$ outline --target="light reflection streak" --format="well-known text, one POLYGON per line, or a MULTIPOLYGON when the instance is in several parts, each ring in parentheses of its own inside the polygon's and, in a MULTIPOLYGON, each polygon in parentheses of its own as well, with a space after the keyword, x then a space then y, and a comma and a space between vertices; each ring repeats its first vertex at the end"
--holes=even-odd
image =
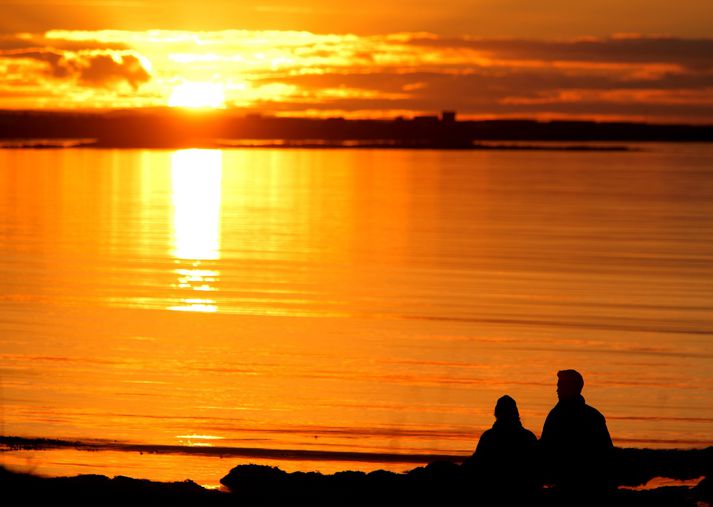
POLYGON ((189 434, 191 435, 177 435, 176 437, 181 445, 184 445, 190 447, 213 447, 213 444, 209 441, 222 440, 223 437, 211 435, 189 434), (197 442, 194 440, 198 440, 197 442))
POLYGON ((182 291, 195 291, 201 293, 201 297, 181 297, 180 304, 169 306, 169 310, 210 313, 219 311, 215 300, 204 295, 218 290, 214 284, 219 280, 220 270, 203 267, 201 262, 216 261, 220 258, 222 167, 222 153, 218 150, 191 149, 175 151, 172 156, 173 250, 172 255, 176 260, 178 266, 174 271, 177 276, 177 283, 173 286, 182 291))

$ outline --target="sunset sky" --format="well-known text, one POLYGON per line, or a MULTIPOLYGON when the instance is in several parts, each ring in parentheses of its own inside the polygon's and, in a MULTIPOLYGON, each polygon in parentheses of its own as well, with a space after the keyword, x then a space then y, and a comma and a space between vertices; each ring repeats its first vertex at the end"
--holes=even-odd
POLYGON ((521 0, 361 1, 342 5, 324 0, 265 3, 219 0, 187 1, 141 0, 0 0, 0 109, 102 109, 175 105, 235 108, 247 112, 300 116, 390 117, 456 109, 462 117, 478 118, 509 117, 619 119, 665 122, 713 123, 713 3, 709 0, 651 1, 552 1, 528 2, 521 0))

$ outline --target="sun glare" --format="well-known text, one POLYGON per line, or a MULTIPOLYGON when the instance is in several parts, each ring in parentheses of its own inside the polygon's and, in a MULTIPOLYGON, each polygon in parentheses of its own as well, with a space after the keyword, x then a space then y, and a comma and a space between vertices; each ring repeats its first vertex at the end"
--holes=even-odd
POLYGON ((174 87, 170 96, 168 103, 170 107, 199 108, 220 108, 225 106, 225 92, 224 87, 220 84, 205 82, 185 82, 174 87))

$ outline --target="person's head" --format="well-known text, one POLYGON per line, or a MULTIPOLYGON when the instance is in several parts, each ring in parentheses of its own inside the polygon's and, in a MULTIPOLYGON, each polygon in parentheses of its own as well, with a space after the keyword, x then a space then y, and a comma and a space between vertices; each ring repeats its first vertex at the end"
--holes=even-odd
POLYGON ((563 370, 558 372, 557 395, 560 400, 570 400, 575 398, 581 394, 584 384, 583 376, 575 370, 563 370))
POLYGON ((519 421, 519 412, 515 400, 506 394, 497 400, 494 412, 495 417, 497 421, 510 422, 514 422, 519 421))

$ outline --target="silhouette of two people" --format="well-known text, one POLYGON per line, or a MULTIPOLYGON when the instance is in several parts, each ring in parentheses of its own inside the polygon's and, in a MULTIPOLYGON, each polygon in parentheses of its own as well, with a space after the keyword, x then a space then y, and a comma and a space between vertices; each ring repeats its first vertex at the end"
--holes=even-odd
POLYGON ((611 470, 613 447, 604 416, 594 408, 586 404, 581 394, 584 384, 582 375, 574 370, 558 371, 557 393, 559 400, 546 419, 539 442, 533 433, 523 427, 515 400, 506 394, 498 400, 495 409, 496 420, 491 429, 485 431, 481 436, 473 456, 466 461, 465 466, 471 469, 481 483, 484 494, 497 495, 504 500, 532 495, 544 483, 551 485, 564 495, 595 498, 608 489, 608 474, 611 470))

